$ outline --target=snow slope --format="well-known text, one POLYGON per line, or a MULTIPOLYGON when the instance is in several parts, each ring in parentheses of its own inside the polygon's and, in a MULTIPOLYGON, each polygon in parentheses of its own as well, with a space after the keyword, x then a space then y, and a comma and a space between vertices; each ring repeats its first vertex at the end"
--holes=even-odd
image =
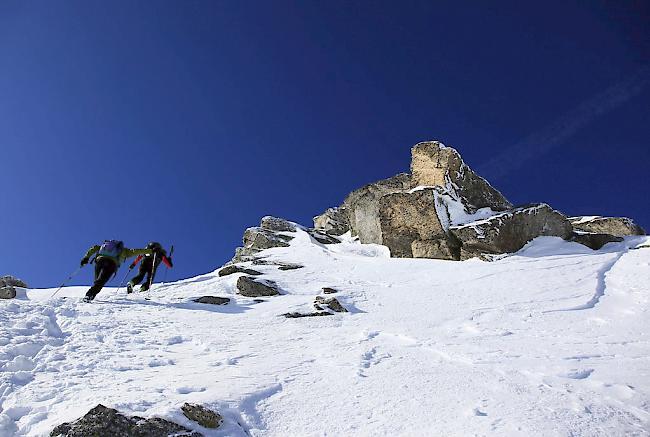
POLYGON ((264 250, 267 259, 303 264, 303 269, 281 271, 271 264, 254 267, 279 284, 285 294, 260 301, 235 295, 237 274, 221 278, 216 272, 170 284, 156 284, 146 296, 118 294, 106 288, 91 305, 78 301, 87 288, 69 287, 50 300, 53 290, 30 290, 19 300, 0 302, 0 436, 46 436, 55 425, 78 418, 99 403, 132 415, 165 417, 210 436, 453 436, 486 435, 602 436, 650 434, 650 358, 649 313, 650 249, 631 250, 649 240, 645 237, 630 238, 596 251, 552 237, 540 237, 516 254, 494 262, 390 259, 385 247, 348 242, 323 247, 299 229, 290 247, 264 250), (311 311, 314 298, 324 286, 340 289, 336 296, 351 312, 327 317, 287 319, 279 315, 291 311, 311 311), (219 410, 227 417, 223 428, 212 432, 186 420, 178 411, 184 402, 201 403, 219 410), (204 295, 229 296, 234 301, 223 307, 192 303, 191 298, 204 295))

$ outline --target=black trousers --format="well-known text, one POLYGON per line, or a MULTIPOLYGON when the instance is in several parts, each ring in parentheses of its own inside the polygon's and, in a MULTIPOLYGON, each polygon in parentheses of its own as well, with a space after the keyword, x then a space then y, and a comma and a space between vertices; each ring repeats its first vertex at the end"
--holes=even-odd
POLYGON ((87 291, 86 296, 93 300, 103 287, 111 278, 117 270, 117 263, 108 258, 100 258, 95 261, 95 277, 93 286, 87 291))
POLYGON ((147 278, 143 284, 141 288, 143 291, 148 289, 150 284, 153 282, 157 269, 160 263, 161 262, 157 259, 154 267, 153 257, 144 257, 139 267, 138 274, 129 281, 134 285, 139 284, 144 278, 146 274, 147 278))

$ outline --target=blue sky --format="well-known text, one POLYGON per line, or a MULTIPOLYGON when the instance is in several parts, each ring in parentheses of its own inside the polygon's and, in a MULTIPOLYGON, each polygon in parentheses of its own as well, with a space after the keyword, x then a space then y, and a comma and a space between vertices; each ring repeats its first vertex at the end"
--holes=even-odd
MULTIPOLYGON (((3 210, 0 216, 0 274, 14 274, 39 287, 58 285, 77 265, 87 247, 106 238, 122 238, 129 247, 139 247, 154 239, 176 247, 175 268, 168 273, 168 280, 209 272, 230 259, 246 227, 256 225, 263 215, 278 215, 310 226, 313 215, 340 203, 350 190, 408 169, 412 144, 434 138, 457 148, 468 162, 515 203, 545 201, 567 214, 627 215, 650 229, 650 209, 647 203, 650 121, 648 4, 644 2, 418 2, 178 1, 174 2, 90 1, 0 2, 0 188, 3 210)), ((73 282, 90 283, 92 271, 87 267, 73 282)))

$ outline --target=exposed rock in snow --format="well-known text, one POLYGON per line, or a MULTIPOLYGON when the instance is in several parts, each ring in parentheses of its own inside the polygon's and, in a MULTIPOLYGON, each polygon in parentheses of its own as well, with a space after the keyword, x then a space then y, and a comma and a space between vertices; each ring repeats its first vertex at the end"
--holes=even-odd
POLYGON ((336 289, 329 287, 323 287, 322 290, 323 293, 326 294, 334 294, 338 292, 336 289))
POLYGON ((246 276, 242 276, 238 278, 236 285, 240 295, 250 297, 274 296, 280 294, 277 286, 273 281, 265 280, 256 280, 251 277, 246 276))
POLYGON ((100 404, 91 410, 83 417, 72 423, 65 423, 58 426, 51 432, 50 437, 82 437, 99 436, 140 437, 160 437, 172 435, 176 437, 201 437, 200 433, 191 431, 173 422, 159 418, 144 419, 136 416, 128 417, 114 409, 108 408, 100 404))
POLYGON ((455 149, 448 147, 437 141, 428 141, 416 144, 412 149, 411 173, 414 185, 439 186, 445 188, 450 192, 457 195, 472 212, 477 209, 488 207, 498 211, 509 209, 513 206, 500 192, 495 189, 484 179, 476 174, 465 164, 460 155, 455 149))
POLYGON ((605 234, 621 237, 639 235, 646 235, 645 231, 631 219, 626 217, 612 217, 590 216, 580 216, 576 217, 570 217, 569 219, 574 229, 578 231, 605 234))
POLYGON ((28 286, 25 282, 10 275, 6 275, 1 277, 0 278, 0 299, 12 299, 17 296, 17 292, 16 288, 28 288, 28 286))
POLYGON ((294 233, 296 229, 296 225, 283 219, 267 216, 262 219, 259 227, 252 227, 245 230, 243 238, 243 246, 236 249, 235 255, 231 261, 233 263, 248 261, 254 259, 254 255, 262 250, 274 247, 288 247, 289 243, 294 237, 286 234, 294 233))
POLYGON ((350 226, 346 209, 343 205, 342 207, 329 208, 321 215, 314 217, 314 228, 322 231, 330 235, 339 236, 344 234, 350 230, 350 226))
POLYGON ((319 311, 317 312, 304 313, 296 312, 291 312, 283 314, 284 317, 289 318, 301 318, 310 317, 329 316, 333 315, 332 313, 324 311, 319 311))
POLYGON ((181 408, 182 412, 187 418, 196 422, 205 428, 212 429, 218 428, 223 422, 223 417, 217 412, 215 412, 199 404, 195 404, 185 403, 181 408))
POLYGON ((335 312, 349 312, 337 299, 333 297, 329 298, 325 298, 321 296, 317 296, 315 299, 315 308, 320 311, 325 307, 335 312))
POLYGON ((230 299, 228 298, 213 296, 202 296, 202 297, 194 299, 193 300, 194 302, 199 303, 209 304, 216 305, 227 305, 230 301, 230 299))
POLYGON ((605 244, 613 242, 622 242, 624 237, 618 237, 613 235, 601 233, 575 232, 574 233, 571 238, 571 242, 572 241, 582 244, 594 250, 598 250, 602 248, 605 244))
POLYGON ((518 251, 528 242, 539 236, 556 236, 567 240, 572 234, 572 228, 566 217, 546 204, 540 204, 531 206, 516 208, 482 220, 458 226, 453 226, 449 229, 462 242, 461 259, 468 259, 479 255, 483 253, 494 254, 510 253, 518 251))
POLYGON ((218 276, 225 276, 237 273, 242 273, 254 276, 263 274, 261 272, 241 266, 235 264, 231 264, 226 266, 218 271, 218 276))

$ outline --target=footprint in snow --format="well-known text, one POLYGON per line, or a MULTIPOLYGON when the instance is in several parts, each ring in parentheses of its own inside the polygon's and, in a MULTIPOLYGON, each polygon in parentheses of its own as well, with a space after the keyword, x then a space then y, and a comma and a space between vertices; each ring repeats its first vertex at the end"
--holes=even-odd
POLYGON ((182 337, 180 336, 174 336, 165 340, 165 343, 168 345, 173 345, 182 343, 184 341, 182 337))
POLYGON ((184 386, 180 387, 177 387, 175 391, 180 394, 188 394, 196 392, 202 392, 206 391, 206 387, 195 387, 184 386))
POLYGON ((170 359, 164 360, 166 359, 152 359, 148 364, 149 367, 159 367, 171 365, 175 365, 174 361, 170 359))
POLYGON ((572 370, 568 372, 563 374, 559 374, 558 376, 566 378, 579 380, 588 378, 592 373, 593 373, 594 369, 581 369, 583 370, 572 369, 572 370))

